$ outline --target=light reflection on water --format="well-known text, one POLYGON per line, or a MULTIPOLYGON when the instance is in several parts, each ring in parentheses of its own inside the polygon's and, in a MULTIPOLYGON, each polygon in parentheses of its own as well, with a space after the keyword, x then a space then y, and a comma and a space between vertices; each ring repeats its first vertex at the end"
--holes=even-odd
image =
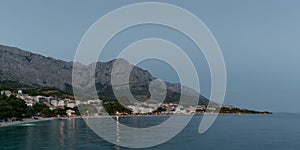
POLYGON ((117 142, 116 147, 115 145, 116 150, 120 150, 120 145, 119 147, 120 143, 120 137, 121 139, 120 132, 119 122, 119 118, 120 117, 116 116, 116 144, 117 142))
POLYGON ((25 123, 16 125, 14 126, 37 126, 42 124, 32 123, 25 123))
POLYGON ((60 126, 59 131, 60 137, 59 135, 60 139, 60 144, 62 148, 64 145, 64 140, 65 136, 64 131, 65 126, 64 128, 64 122, 62 122, 64 121, 60 122, 60 126))
MULTIPOLYGON (((178 150, 185 149, 226 149, 230 150, 235 149, 264 149, 268 150, 295 149, 300 149, 300 115, 295 115, 276 114, 272 115, 225 115, 219 116, 215 124, 205 133, 201 135, 197 133, 201 117, 195 117, 183 132, 170 141, 161 145, 147 149, 153 150, 166 149, 178 150)), ((116 150, 124 150, 128 149, 110 143, 100 138, 93 132, 88 127, 82 119, 68 119, 64 120, 58 120, 39 122, 38 125, 0 127, 0 150, 13 149, 22 149, 26 150, 39 149, 87 149, 116 150)), ((117 143, 121 142, 122 131, 120 131, 119 125, 125 122, 131 124, 131 126, 137 126, 142 127, 144 123, 147 126, 166 118, 155 117, 139 118, 121 117, 117 119, 115 129, 111 130, 116 132, 115 137, 117 143)), ((150 132, 148 136, 154 136, 150 132)), ((109 131, 110 126, 106 127, 109 131)))

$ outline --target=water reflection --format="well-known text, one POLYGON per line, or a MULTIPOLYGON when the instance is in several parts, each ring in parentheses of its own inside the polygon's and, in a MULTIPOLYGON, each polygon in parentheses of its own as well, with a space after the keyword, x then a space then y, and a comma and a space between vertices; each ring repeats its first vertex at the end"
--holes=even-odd
POLYGON ((33 133, 34 135, 34 130, 33 129, 35 128, 30 127, 25 130, 27 131, 26 134, 27 136, 24 137, 26 142, 26 149, 33 149, 33 146, 31 141, 34 137, 33 133))
POLYGON ((76 125, 75 120, 76 119, 72 118, 67 119, 70 121, 68 121, 69 123, 69 127, 68 125, 69 131, 68 129, 69 136, 67 136, 71 138, 71 142, 74 143, 76 143, 76 137, 75 139, 76 135, 76 125))
POLYGON ((115 147, 117 149, 115 150, 120 150, 120 137, 121 139, 120 134, 120 130, 119 123, 120 125, 119 120, 119 116, 116 116, 116 143, 117 143, 115 147))
MULTIPOLYGON (((211 130, 205 134, 198 134, 198 127, 202 117, 197 115, 182 133, 178 134, 175 138, 168 142, 153 148, 145 148, 148 150, 173 149, 171 150, 192 149, 246 149, 263 149, 269 150, 278 149, 299 149, 300 145, 300 127, 299 129, 300 122, 299 115, 293 115, 276 114, 272 115, 245 115, 237 117, 236 115, 222 115, 218 118, 217 122, 211 130), (282 127, 289 127, 283 129, 282 127)), ((85 150, 89 149, 102 150, 116 150, 123 149, 132 150, 129 148, 124 148, 108 142, 96 135, 86 124, 83 119, 73 119, 76 121, 70 120, 56 120, 41 122, 39 126, 16 126, 0 127, 0 150, 19 149, 24 150, 55 149, 64 149, 68 150, 74 149, 85 150), (74 131, 75 137, 70 134, 74 131), (75 138, 75 143, 70 139, 75 138)), ((156 117, 119 117, 117 121, 112 125, 103 124, 102 120, 97 120, 100 125, 104 125, 106 130, 113 134, 114 141, 124 142, 128 138, 136 138, 134 137, 124 137, 123 133, 127 131, 122 130, 121 125, 123 122, 127 121, 129 125, 134 126, 134 120, 137 120, 140 126, 138 127, 146 127, 165 118, 161 116, 156 117)), ((154 136, 150 133, 144 136, 154 136)), ((93 121, 90 118, 89 122, 93 121)))
POLYGON ((59 130, 60 136, 60 144, 63 148, 64 144, 64 139, 65 135, 64 132, 64 128, 65 124, 63 120, 61 123, 60 121, 60 126, 59 130))

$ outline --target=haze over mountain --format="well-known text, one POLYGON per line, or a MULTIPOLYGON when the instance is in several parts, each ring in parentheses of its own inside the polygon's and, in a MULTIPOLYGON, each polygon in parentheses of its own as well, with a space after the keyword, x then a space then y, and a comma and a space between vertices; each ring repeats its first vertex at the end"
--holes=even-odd
MULTIPOLYGON (((27 51, 22 50, 18 48, 0 45, 0 82, 14 81, 22 84, 34 87, 54 87, 67 92, 72 92, 72 74, 73 62, 68 62, 49 57, 47 57, 27 51)), ((96 88, 99 96, 103 96, 110 97, 114 97, 112 90, 111 83, 111 73, 113 64, 117 60, 112 60, 108 62, 96 62, 96 64, 91 64, 87 66, 82 65, 82 70, 83 72, 91 68, 90 65, 96 65, 95 76, 96 88)), ((156 79, 148 71, 138 67, 134 67, 130 75, 130 90, 133 94, 138 100, 144 100, 150 97, 150 94, 148 90, 150 82, 156 79)), ((176 84, 165 82, 167 87, 167 94, 165 102, 178 102, 180 95, 181 88, 180 84, 176 84)), ((199 104, 207 104, 208 100, 204 97, 200 95, 200 99, 199 104)), ((196 93, 195 91, 189 88, 185 87, 184 89, 185 93, 189 93, 192 95, 196 93)))

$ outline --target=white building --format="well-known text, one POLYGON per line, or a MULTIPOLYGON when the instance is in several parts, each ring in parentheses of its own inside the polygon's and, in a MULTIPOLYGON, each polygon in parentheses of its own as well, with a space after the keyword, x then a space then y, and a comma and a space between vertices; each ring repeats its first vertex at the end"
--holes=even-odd
POLYGON ((74 108, 75 106, 75 102, 69 101, 66 106, 70 108, 74 108))
POLYGON ((65 105, 65 101, 63 100, 59 100, 57 106, 60 107, 64 107, 65 105))
POLYGON ((21 94, 19 95, 23 94, 23 91, 22 90, 18 90, 18 94, 21 94))
POLYGON ((73 116, 72 115, 73 113, 74 115, 75 111, 68 109, 66 112, 69 117, 73 116))
POLYGON ((9 97, 9 95, 10 97, 12 93, 10 92, 12 91, 7 90, 3 90, 2 92, 1 90, 1 95, 5 95, 9 97))
POLYGON ((33 100, 25 100, 26 105, 30 107, 32 107, 34 103, 33 100))
POLYGON ((51 106, 52 105, 56 107, 57 105, 58 107, 58 100, 51 100, 50 104, 51 102, 51 106))

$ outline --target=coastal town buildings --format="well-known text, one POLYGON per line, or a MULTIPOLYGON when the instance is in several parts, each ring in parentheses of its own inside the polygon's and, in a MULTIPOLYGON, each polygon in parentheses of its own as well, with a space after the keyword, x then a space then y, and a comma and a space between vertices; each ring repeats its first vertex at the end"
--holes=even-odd
POLYGON ((5 95, 9 97, 12 93, 10 93, 12 92, 8 90, 4 90, 0 92, 2 94, 0 95, 5 95))
MULTIPOLYGON (((160 115, 185 115, 202 114, 206 111, 210 112, 214 112, 221 109, 222 107, 230 109, 234 107, 227 105, 222 105, 208 108, 204 105, 188 106, 181 105, 176 103, 161 103, 157 101, 153 100, 149 100, 144 102, 134 102, 124 107, 126 107, 131 110, 131 115, 147 115, 151 114, 160 115)), ((72 110, 70 110, 80 105, 86 105, 93 106, 97 112, 93 112, 94 115, 106 115, 105 110, 103 106, 103 100, 99 99, 94 99, 82 101, 70 99, 53 97, 49 96, 45 96, 41 95, 33 96, 26 94, 21 90, 19 90, 15 93, 8 90, 4 90, 0 93, 9 96, 13 94, 19 98, 24 100, 27 106, 31 107, 38 103, 44 103, 49 106, 50 110, 54 110, 59 108, 63 109, 68 108, 67 115, 70 116, 75 113, 72 110)), ((128 114, 128 112, 118 112, 118 114, 128 114)))

